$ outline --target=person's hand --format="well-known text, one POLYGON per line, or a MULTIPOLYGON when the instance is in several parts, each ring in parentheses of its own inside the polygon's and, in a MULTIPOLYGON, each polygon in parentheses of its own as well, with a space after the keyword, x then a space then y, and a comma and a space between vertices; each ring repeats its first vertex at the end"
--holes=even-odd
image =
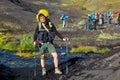
POLYGON ((36 42, 34 40, 34 45, 36 45, 36 42))
POLYGON ((40 42, 41 41, 38 40, 34 41, 34 45, 38 45, 40 42))
POLYGON ((67 37, 63 38, 63 41, 68 41, 69 39, 70 38, 67 37))

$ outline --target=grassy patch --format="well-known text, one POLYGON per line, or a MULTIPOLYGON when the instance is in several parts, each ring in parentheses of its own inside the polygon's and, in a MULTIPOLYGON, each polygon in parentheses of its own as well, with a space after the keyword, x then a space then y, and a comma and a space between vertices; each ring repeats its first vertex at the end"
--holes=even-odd
POLYGON ((100 40, 108 39, 112 40, 120 38, 120 34, 116 33, 108 34, 110 33, 104 33, 102 30, 101 32, 97 38, 97 41, 102 41, 100 40))
POLYGON ((75 4, 79 6, 83 6, 86 1, 87 0, 69 0, 69 4, 74 4, 75 6, 75 4))
POLYGON ((32 4, 38 5, 42 2, 39 1, 32 1, 32 4))
POLYGON ((90 37, 83 36, 81 37, 73 37, 72 40, 86 40, 90 37))
POLYGON ((13 51, 14 50, 18 51, 17 50, 25 51, 23 50, 34 50, 33 39, 34 38, 30 35, 16 35, 18 36, 8 34, 4 34, 0 33, 0 48, 2 49, 9 50, 13 51), (19 40, 19 41, 18 42, 18 40, 19 40))
POLYGON ((20 50, 34 50, 35 49, 33 43, 33 37, 32 37, 29 35, 23 35, 20 42, 20 46, 17 48, 20 50))
MULTIPOLYGON (((33 44, 33 37, 30 35, 25 34, 27 35, 16 35, 18 36, 11 35, 7 35, 0 33, 0 38, 1 36, 0 41, 0 48, 2 49, 14 51, 18 51, 17 52, 15 55, 20 57, 31 58, 35 57, 36 58, 40 58, 40 53, 38 52, 32 52, 36 49, 35 48, 33 44), (18 37, 20 41, 17 41, 16 37, 17 39, 18 37)), ((45 55, 46 57, 50 57, 52 55, 47 53, 45 55)))
POLYGON ((73 48, 72 48, 70 52, 73 53, 87 53, 91 52, 98 53, 106 53, 110 51, 110 49, 106 48, 104 48, 102 49, 95 46, 79 46, 81 47, 73 48))
POLYGON ((106 6, 107 6, 111 4, 111 5, 114 4, 119 4, 120 2, 120 0, 116 0, 112 1, 108 2, 108 1, 103 4, 106 6))
POLYGON ((17 50, 17 46, 16 42, 9 42, 6 44, 1 48, 8 50, 17 50))
POLYGON ((0 48, 4 47, 5 43, 5 41, 4 41, 6 38, 5 34, 4 36, 3 33, 0 33, 0 48))
POLYGON ((40 56, 41 55, 37 52, 31 53, 33 52, 28 51, 30 52, 24 52, 18 51, 15 55, 20 57, 29 58, 33 58, 34 57, 39 58, 40 56))
POLYGON ((61 6, 66 7, 69 5, 64 3, 62 4, 61 5, 61 6))
POLYGON ((4 26, 8 27, 12 29, 14 28, 15 29, 20 29, 22 27, 18 25, 10 22, 4 21, 0 21, 0 25, 1 24, 4 26))
MULTIPOLYGON (((29 58, 40 58, 41 56, 42 55, 38 52, 29 52, 31 51, 26 52, 22 51, 24 52, 18 51, 15 55, 20 57, 29 58)), ((51 57, 51 54, 47 53, 45 53, 45 57, 51 57)))
POLYGON ((78 24, 81 26, 85 25, 86 21, 85 23, 85 20, 81 20, 81 22, 80 20, 78 24))

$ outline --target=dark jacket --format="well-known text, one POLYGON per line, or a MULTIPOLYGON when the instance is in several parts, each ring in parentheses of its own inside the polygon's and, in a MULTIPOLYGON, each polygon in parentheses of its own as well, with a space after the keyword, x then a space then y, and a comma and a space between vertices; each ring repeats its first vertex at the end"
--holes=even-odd
POLYGON ((47 22, 46 26, 45 24, 46 28, 51 32, 49 33, 47 32, 42 25, 41 23, 40 25, 38 24, 35 30, 34 37, 34 41, 38 40, 36 39, 40 40, 40 42, 44 43, 49 42, 53 43, 53 41, 55 37, 56 34, 59 38, 63 39, 63 37, 56 29, 56 28, 52 22, 50 27, 49 23, 50 21, 48 18, 47 22))

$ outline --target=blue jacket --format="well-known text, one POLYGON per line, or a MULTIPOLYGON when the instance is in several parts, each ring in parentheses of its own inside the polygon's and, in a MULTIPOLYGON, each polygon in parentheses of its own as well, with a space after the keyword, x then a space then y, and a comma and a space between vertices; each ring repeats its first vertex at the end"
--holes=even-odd
POLYGON ((94 23, 95 19, 95 13, 93 11, 90 16, 90 18, 94 23))
POLYGON ((64 15, 60 18, 64 21, 66 21, 68 18, 68 16, 66 15, 64 15))

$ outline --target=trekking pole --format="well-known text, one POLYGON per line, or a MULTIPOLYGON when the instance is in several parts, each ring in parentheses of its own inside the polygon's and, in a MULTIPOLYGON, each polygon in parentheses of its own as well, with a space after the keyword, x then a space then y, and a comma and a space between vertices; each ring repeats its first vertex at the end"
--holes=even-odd
MULTIPOLYGON (((37 65, 36 55, 34 55, 34 64, 35 62, 34 71, 34 75, 33 80, 37 80, 36 77, 37 71, 36 66, 37 68, 36 63, 37 65)), ((39 45, 36 45, 35 48, 34 52, 38 51, 37 50, 38 47, 39 49, 39 45)))
POLYGON ((66 41, 66 74, 68 74, 68 41, 66 41))

